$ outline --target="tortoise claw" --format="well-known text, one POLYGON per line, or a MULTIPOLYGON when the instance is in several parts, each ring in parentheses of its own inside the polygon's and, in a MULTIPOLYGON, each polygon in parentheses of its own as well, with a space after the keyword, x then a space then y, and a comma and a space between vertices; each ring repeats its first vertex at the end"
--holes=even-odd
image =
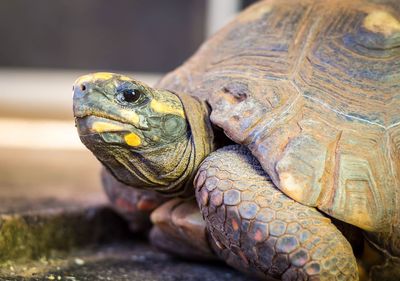
POLYGON ((164 251, 187 259, 200 260, 210 260, 216 258, 211 249, 208 242, 208 237, 206 233, 206 228, 204 219, 202 218, 195 200, 187 200, 176 198, 165 203, 156 209, 151 215, 151 220, 154 225, 150 233, 150 240, 153 245, 164 251))

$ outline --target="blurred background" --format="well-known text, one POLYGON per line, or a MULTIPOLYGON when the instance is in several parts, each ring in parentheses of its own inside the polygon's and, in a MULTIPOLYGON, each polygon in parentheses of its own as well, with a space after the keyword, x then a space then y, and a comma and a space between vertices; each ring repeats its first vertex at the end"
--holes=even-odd
POLYGON ((21 0, 0 0, 0 198, 17 198, 21 196, 48 197, 55 193, 60 197, 87 200, 97 200, 103 195, 99 190, 98 174, 99 165, 92 155, 81 144, 76 134, 73 121, 71 89, 73 81, 80 75, 94 71, 113 71, 132 75, 153 85, 162 75, 178 66, 188 58, 205 39, 234 17, 241 10, 255 0, 127 0, 39 0, 35 1, 21 0), (82 195, 82 190, 88 191, 86 195, 82 195))

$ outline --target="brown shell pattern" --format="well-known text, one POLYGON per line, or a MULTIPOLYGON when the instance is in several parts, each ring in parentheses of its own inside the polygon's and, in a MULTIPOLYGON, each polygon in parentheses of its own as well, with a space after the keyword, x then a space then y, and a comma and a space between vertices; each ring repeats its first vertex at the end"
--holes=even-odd
MULTIPOLYGON (((246 145, 257 158, 276 186, 287 195, 301 203, 315 207, 336 218, 374 232, 386 232, 400 223, 399 215, 400 157, 400 6, 398 1, 277 1, 262 1, 243 12, 230 24, 207 41, 192 58, 182 66, 165 77, 157 86, 174 91, 186 93, 207 100, 212 108, 211 121, 218 126, 235 142, 246 145)), ((393 233, 398 236, 399 230, 394 229, 393 233)), ((393 251, 400 251, 397 245, 393 251)))

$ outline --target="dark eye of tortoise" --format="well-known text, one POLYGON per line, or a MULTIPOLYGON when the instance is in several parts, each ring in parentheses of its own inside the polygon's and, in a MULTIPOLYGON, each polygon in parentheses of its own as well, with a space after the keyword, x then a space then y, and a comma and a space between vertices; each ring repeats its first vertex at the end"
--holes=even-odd
POLYGON ((121 95, 122 100, 129 103, 133 103, 137 101, 138 101, 142 94, 139 90, 135 89, 126 89, 121 92, 122 96, 121 95))

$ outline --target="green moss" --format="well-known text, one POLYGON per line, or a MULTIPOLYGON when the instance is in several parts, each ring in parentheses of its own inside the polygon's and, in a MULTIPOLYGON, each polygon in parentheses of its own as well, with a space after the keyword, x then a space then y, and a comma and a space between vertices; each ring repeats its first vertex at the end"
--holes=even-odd
POLYGON ((15 259, 18 257, 31 256, 31 250, 25 242, 32 241, 32 235, 28 230, 26 225, 23 221, 21 217, 15 216, 7 216, 2 218, 2 223, 0 231, 0 262, 6 261, 8 259, 15 259))
POLYGON ((50 218, 42 221, 38 218, 35 222, 20 216, 8 216, 2 219, 2 225, 0 231, 0 262, 4 262, 8 260, 33 259, 39 258, 43 256, 48 256, 52 250, 66 250, 78 242, 76 237, 70 233, 59 218, 50 218))
POLYGON ((57 213, 48 213, 44 215, 6 215, 0 216, 0 264, 10 261, 23 261, 49 257, 65 253, 74 248, 90 244, 95 244, 106 239, 111 240, 121 237, 121 233, 126 233, 126 224, 118 217, 108 209, 101 208, 69 212, 57 213))

